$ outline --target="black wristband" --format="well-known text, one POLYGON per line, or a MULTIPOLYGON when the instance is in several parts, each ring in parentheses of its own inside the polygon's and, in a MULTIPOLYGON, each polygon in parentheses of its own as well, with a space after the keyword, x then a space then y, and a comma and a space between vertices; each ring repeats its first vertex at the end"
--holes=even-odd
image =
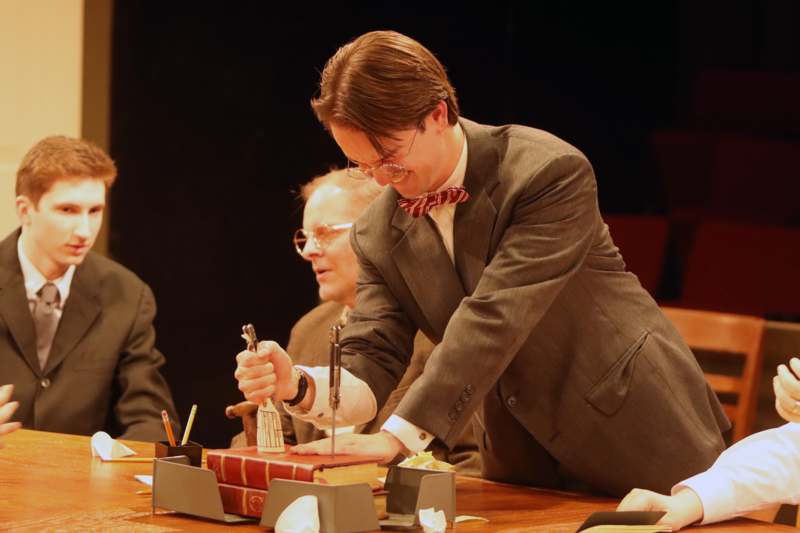
POLYGON ((302 402, 307 392, 308 386, 308 382, 305 373, 300 370, 300 377, 298 382, 298 386, 297 393, 294 398, 286 402, 287 405, 292 407, 302 402))

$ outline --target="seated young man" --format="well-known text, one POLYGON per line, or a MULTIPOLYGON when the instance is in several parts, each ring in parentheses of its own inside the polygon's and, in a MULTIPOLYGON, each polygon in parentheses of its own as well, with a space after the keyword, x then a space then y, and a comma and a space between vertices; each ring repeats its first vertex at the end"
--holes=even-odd
POLYGON ((157 308, 150 288, 133 273, 113 261, 90 251, 101 226, 108 190, 118 174, 114 163, 102 149, 85 140, 55 136, 42 139, 25 155, 17 173, 15 207, 21 226, 0 242, 0 360, 3 380, 14 385, 13 399, 20 405, 12 417, 26 428, 56 432, 90 435, 99 430, 130 439, 153 441, 163 439, 164 431, 160 412, 166 410, 177 421, 171 393, 159 370, 166 360, 154 346, 155 334, 152 322, 157 308))
POLYGON ((659 522, 672 526, 674 530, 698 522, 706 524, 725 520, 780 503, 797 504, 800 500, 800 423, 800 380, 800 358, 791 358, 790 369, 781 364, 773 381, 776 398, 776 408, 779 414, 790 423, 751 435, 724 451, 711 468, 674 486, 669 496, 634 488, 620 503, 618 511, 661 510, 668 512, 659 522))
MULTIPOLYGON (((303 316, 292 329, 287 349, 299 364, 309 366, 328 365, 329 335, 330 327, 338 322, 346 323, 348 313, 355 306, 357 276, 359 272, 357 260, 349 242, 349 227, 383 190, 371 181, 356 181, 346 176, 345 171, 339 170, 317 177, 302 187, 301 194, 305 202, 303 227, 295 232, 294 243, 298 254, 310 264, 319 287, 319 296, 322 303, 303 316)), ((411 384, 422 372, 426 361, 433 349, 433 344, 421 333, 415 339, 409 368, 383 408, 371 422, 350 429, 360 433, 376 433, 396 407, 411 384)), ((454 465, 459 474, 480 475, 480 456, 471 431, 466 431, 451 451, 438 441, 431 447, 435 456, 454 465)), ((279 402, 278 408, 281 412, 285 441, 291 444, 307 443, 326 437, 326 432, 289 415, 279 402)), ((241 403, 236 410, 240 411, 248 409, 241 403)), ((244 445, 240 436, 233 444, 244 445)), ((250 410, 255 410, 255 404, 251 404, 250 410)))

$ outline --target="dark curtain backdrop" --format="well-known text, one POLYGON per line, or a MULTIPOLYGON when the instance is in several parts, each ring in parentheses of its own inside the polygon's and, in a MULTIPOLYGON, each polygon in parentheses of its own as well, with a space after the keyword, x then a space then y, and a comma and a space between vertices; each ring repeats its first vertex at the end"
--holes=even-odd
POLYGON ((697 64, 696 47, 714 39, 698 30, 686 2, 606 3, 496 1, 488 3, 387 2, 295 4, 256 2, 117 2, 114 11, 112 152, 121 172, 111 196, 111 254, 153 286, 160 309, 156 322, 158 345, 169 361, 165 371, 184 421, 192 403, 200 404, 193 439, 212 447, 225 446, 239 424, 224 420, 223 407, 241 398, 233 380, 234 356, 242 347, 240 325, 252 320, 260 336, 285 343, 292 323, 316 303, 316 286, 308 266, 294 253, 289 236, 301 222, 301 205, 294 199, 299 184, 344 161, 337 148, 314 118, 309 106, 325 61, 341 44, 366 31, 391 28, 412 36, 433 50, 446 66, 459 96, 464 116, 486 123, 521 123, 549 130, 582 149, 595 165, 602 209, 608 212, 659 213, 664 211, 662 186, 655 175, 647 136, 654 129, 672 124, 685 96, 685 81, 697 64))

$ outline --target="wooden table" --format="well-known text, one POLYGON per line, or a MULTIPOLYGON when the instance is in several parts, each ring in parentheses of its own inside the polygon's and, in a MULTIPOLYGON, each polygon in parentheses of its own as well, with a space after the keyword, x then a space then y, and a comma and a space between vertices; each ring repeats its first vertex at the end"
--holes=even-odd
MULTIPOLYGON (((105 463, 91 456, 89 438, 62 434, 20 430, 7 437, 0 452, 0 531, 108 531, 153 533, 171 531, 264 531, 256 525, 227 526, 163 511, 151 515, 150 496, 135 493, 146 487, 134 479, 134 474, 152 474, 152 465, 144 463, 105 463)), ((467 522, 456 525, 459 531, 479 531, 572 533, 591 512, 613 510, 617 502, 613 500, 499 484, 471 478, 457 478, 457 513, 486 517, 490 522, 467 522)), ((795 531, 791 528, 744 519, 690 530, 724 532, 795 531)), ((130 447, 145 456, 153 456, 153 444, 129 442, 130 447)))

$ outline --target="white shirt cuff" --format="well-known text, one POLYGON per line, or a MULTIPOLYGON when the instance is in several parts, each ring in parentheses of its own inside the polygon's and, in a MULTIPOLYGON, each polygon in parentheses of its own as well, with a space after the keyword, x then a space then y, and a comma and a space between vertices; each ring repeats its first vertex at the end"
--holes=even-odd
MULTIPOLYGON (((377 413, 377 403, 374 395, 368 385, 344 368, 341 371, 340 398, 339 407, 336 413, 336 426, 353 426, 366 423, 373 419, 377 413)), ((314 381, 315 389, 315 399, 310 409, 306 411, 298 406, 293 407, 284 402, 285 410, 294 417, 312 424, 319 429, 329 429, 332 425, 332 410, 329 405, 329 367, 311 367, 296 365, 296 367, 304 372, 314 381)))
POLYGON ((383 425, 381 429, 390 433, 400 440, 408 450, 414 454, 425 450, 434 438, 431 433, 420 428, 400 417, 396 415, 391 415, 383 425))
POLYGON ((674 486, 671 491, 672 495, 676 494, 679 490, 688 488, 692 490, 698 495, 703 507, 703 518, 700 524, 706 524, 725 520, 736 516, 736 500, 732 483, 726 481, 726 475, 723 469, 720 475, 720 469, 713 469, 694 476, 674 486))

